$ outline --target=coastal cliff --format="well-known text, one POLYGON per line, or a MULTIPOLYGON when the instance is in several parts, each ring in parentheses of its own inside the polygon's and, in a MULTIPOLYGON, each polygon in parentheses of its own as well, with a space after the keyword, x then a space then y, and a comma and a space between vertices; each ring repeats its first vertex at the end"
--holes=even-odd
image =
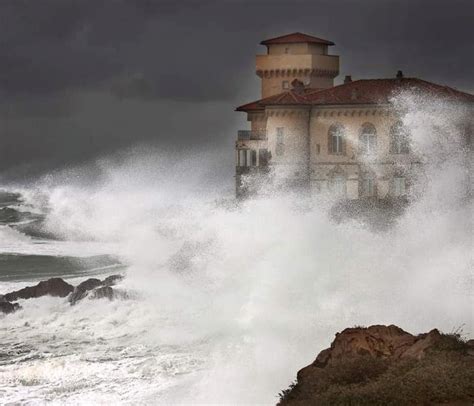
POLYGON ((361 327, 349 328, 337 334, 330 347, 320 352, 314 362, 297 372, 297 381, 288 388, 280 393, 279 406, 327 405, 435 405, 439 404, 462 405, 472 405, 474 398, 474 340, 464 341, 457 334, 443 335, 437 330, 415 336, 396 326, 375 325, 365 328, 361 327))

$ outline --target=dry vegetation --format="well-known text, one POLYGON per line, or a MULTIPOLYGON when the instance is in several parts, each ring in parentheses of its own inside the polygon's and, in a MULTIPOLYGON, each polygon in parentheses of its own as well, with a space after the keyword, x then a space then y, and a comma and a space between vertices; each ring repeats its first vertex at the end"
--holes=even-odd
POLYGON ((394 360, 364 356, 346 360, 339 360, 322 368, 314 368, 310 377, 306 376, 302 382, 298 381, 280 393, 280 405, 392 405, 473 404, 474 396, 474 366, 473 357, 468 354, 469 346, 456 335, 442 335, 443 339, 433 348, 429 350, 424 358, 419 360, 413 359, 394 360))

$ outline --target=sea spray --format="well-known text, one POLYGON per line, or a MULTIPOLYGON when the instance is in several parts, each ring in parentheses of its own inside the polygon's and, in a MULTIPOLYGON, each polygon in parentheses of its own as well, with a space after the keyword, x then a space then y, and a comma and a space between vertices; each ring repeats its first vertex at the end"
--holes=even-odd
POLYGON ((415 333, 436 327, 447 332, 462 325, 466 334, 472 334, 471 232, 467 194, 466 152, 458 124, 464 119, 464 111, 404 94, 393 100, 411 134, 413 149, 423 157, 422 173, 410 193, 410 206, 387 230, 378 233, 361 221, 334 222, 328 212, 332 201, 276 190, 236 203, 230 195, 217 195, 213 186, 204 190, 207 159, 175 156, 133 152, 120 164, 112 158, 101 161, 102 175, 95 183, 77 182, 55 183, 53 177, 36 186, 48 205, 44 228, 69 242, 90 241, 101 244, 112 244, 120 262, 127 265, 127 277, 120 287, 140 292, 136 300, 94 303, 85 301, 72 308, 55 298, 23 303, 23 310, 2 319, 2 335, 9 338, 2 344, 9 350, 23 342, 32 358, 14 365, 20 354, 0 366, 0 384, 8 401, 48 399, 54 402, 215 403, 275 403, 278 392, 294 379, 294 373, 323 348, 335 332, 352 325, 395 324, 415 333), (429 138, 437 134, 437 148, 432 148, 429 138))

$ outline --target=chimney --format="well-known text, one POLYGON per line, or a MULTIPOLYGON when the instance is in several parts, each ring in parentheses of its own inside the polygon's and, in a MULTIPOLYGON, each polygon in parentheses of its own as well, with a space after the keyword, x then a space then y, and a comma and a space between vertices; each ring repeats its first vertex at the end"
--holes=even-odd
POLYGON ((398 79, 402 79, 404 76, 402 71, 400 70, 398 70, 396 77, 398 79))
POLYGON ((350 83, 352 82, 352 78, 351 75, 346 75, 344 80, 344 84, 350 83))
POLYGON ((292 87, 292 91, 298 94, 300 94, 304 92, 304 83, 297 79, 294 79, 291 83, 292 87))

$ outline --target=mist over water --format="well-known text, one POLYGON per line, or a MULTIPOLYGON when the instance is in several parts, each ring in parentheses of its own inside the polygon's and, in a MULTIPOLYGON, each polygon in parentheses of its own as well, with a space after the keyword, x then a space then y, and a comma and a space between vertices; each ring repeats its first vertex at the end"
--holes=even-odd
MULTIPOLYGON (((288 386, 300 368, 311 362, 319 351, 328 346, 335 332, 354 325, 395 324, 415 334, 438 328, 448 333, 461 327, 466 336, 473 336, 472 212, 469 188, 470 156, 463 144, 459 124, 467 114, 461 107, 402 96, 394 100, 412 134, 412 147, 424 157, 419 184, 411 190, 409 207, 387 230, 377 231, 364 222, 353 220, 337 223, 328 215, 332 200, 276 191, 236 203, 231 190, 221 191, 210 174, 216 169, 211 154, 176 156, 137 150, 118 159, 111 157, 100 162, 101 176, 92 183, 82 176, 83 169, 72 169, 21 189, 23 204, 44 215, 41 231, 58 239, 39 242, 37 238, 7 226, 0 227, 0 254, 15 252, 89 257, 109 254, 126 267, 126 277, 120 287, 133 292, 131 300, 82 302, 72 308, 62 299, 46 297, 22 302, 23 310, 0 318, 1 347, 5 357, 0 362, 0 396, 7 401, 70 403, 113 402, 135 403, 276 403, 278 392, 288 386)), ((28 284, 13 280, 0 283, 1 291, 28 284)), ((84 280, 75 274, 73 282, 84 280)))

